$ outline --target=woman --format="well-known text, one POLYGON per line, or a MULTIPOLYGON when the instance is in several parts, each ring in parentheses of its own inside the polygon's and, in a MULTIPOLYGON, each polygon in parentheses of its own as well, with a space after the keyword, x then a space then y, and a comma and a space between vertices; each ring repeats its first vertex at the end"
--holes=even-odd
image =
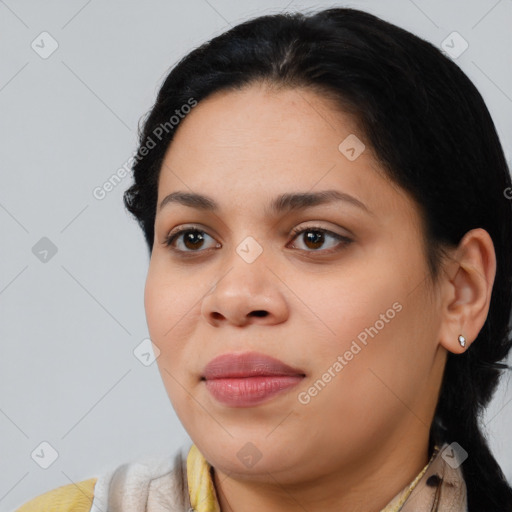
POLYGON ((431 44, 370 14, 339 7, 310 15, 286 14, 260 17, 237 26, 190 53, 169 73, 144 124, 133 168, 135 183, 125 192, 125 205, 142 227, 151 257, 145 291, 146 316, 163 381, 175 410, 194 443, 188 451, 157 461, 127 464, 105 475, 47 493, 18 510, 102 510, 287 511, 291 510, 412 511, 512 511, 512 491, 481 432, 478 417, 493 395, 511 345, 508 322, 512 303, 511 180, 495 128, 481 95, 460 69, 431 44))

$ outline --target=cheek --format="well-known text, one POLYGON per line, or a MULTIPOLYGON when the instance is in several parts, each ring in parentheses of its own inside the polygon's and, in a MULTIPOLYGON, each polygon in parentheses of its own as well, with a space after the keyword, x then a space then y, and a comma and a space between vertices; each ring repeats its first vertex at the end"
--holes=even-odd
POLYGON ((174 310, 172 302, 173 295, 169 293, 168 287, 163 279, 159 279, 159 273, 155 271, 154 266, 151 264, 147 275, 144 292, 144 304, 147 323, 152 340, 160 347, 162 339, 166 332, 172 324, 172 311, 174 310))
POLYGON ((147 274, 144 292, 144 304, 148 329, 152 341, 158 348, 160 352, 156 362, 165 388, 174 409, 183 423, 186 419, 183 412, 191 409, 190 396, 185 390, 191 387, 184 373, 183 361, 187 360, 186 347, 186 341, 191 335, 191 323, 195 310, 190 308, 197 302, 197 293, 193 293, 194 287, 190 285, 190 276, 185 287, 181 286, 182 278, 172 274, 167 269, 163 269, 153 260, 147 274))
POLYGON ((349 271, 327 274, 322 276, 316 275, 314 279, 296 279, 291 287, 298 297, 305 297, 304 304, 297 303, 297 321, 304 324, 306 331, 311 331, 313 326, 318 327, 315 331, 315 344, 310 346, 312 351, 325 350, 325 354, 335 352, 342 353, 350 348, 352 340, 359 339, 362 343, 374 336, 381 337, 400 314, 401 305, 400 300, 403 296, 400 290, 400 281, 386 277, 386 263, 381 260, 378 265, 362 264, 358 266, 351 266, 349 271))
POLYGON ((300 389, 299 414, 308 425, 308 431, 317 433, 321 443, 336 445, 341 439, 354 446, 379 444, 383 436, 390 435, 397 424, 412 404, 420 386, 422 370, 408 365, 414 357, 410 350, 403 350, 407 336, 408 321, 404 317, 409 314, 406 306, 393 308, 388 294, 382 293, 373 296, 363 304, 354 304, 349 301, 337 302, 338 316, 333 315, 328 320, 338 335, 324 338, 309 355, 311 361, 317 361, 308 382, 300 389), (379 317, 387 312, 387 323, 379 317))
MULTIPOLYGON (((314 286, 305 281, 293 283, 298 296, 307 297, 307 315, 297 314, 297 321, 303 324, 297 332, 309 333, 314 342, 308 342, 308 336, 301 336, 302 345, 306 360, 311 361, 311 377, 306 384, 315 386, 311 393, 326 400, 330 405, 330 410, 349 407, 353 413, 364 414, 365 410, 381 410, 384 405, 389 411, 390 405, 401 405, 395 394, 406 400, 412 400, 416 389, 428 373, 433 355, 433 345, 429 342, 432 332, 425 306, 424 287, 420 286, 412 294, 413 284, 421 280, 421 272, 411 271, 409 276, 396 271, 397 264, 393 257, 387 260, 380 258, 378 262, 363 265, 342 276, 331 276, 322 280, 317 277, 314 286)), ((307 386, 301 390, 309 392, 307 386)))
POLYGON ((167 345, 171 344, 173 339, 179 339, 176 334, 190 319, 194 313, 193 306, 201 295, 201 289, 196 287, 190 276, 182 276, 178 273, 167 268, 157 261, 152 261, 149 268, 144 289, 144 304, 148 328, 153 339, 163 351, 167 345))
POLYGON ((148 329, 151 339, 161 352, 156 360, 165 385, 169 393, 177 387, 176 379, 184 385, 189 386, 194 382, 193 377, 189 372, 199 370, 189 363, 195 362, 197 354, 194 353, 196 345, 197 331, 202 324, 201 319, 201 298, 207 294, 210 287, 208 279, 199 272, 188 269, 181 270, 176 268, 171 268, 158 258, 154 258, 148 270, 144 292, 144 304, 148 329))

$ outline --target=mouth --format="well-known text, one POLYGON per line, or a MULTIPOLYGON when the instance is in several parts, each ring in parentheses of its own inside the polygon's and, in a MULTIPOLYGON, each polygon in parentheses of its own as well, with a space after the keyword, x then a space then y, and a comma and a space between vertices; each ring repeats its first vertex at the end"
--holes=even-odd
POLYGON ((248 352, 240 354, 231 353, 216 357, 206 366, 201 377, 201 381, 205 381, 206 388, 215 399, 221 404, 234 407, 249 407, 265 402, 297 385, 306 375, 304 371, 290 366, 279 360, 257 352, 248 352))

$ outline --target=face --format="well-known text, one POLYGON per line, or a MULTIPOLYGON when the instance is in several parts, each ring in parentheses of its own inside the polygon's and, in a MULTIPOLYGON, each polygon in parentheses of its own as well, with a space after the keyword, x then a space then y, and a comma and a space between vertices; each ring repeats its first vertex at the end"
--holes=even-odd
POLYGON ((160 351, 157 362, 165 386, 176 413, 196 446, 217 470, 244 478, 267 480, 269 472, 285 483, 341 471, 376 455, 389 446, 426 441, 441 374, 436 303, 428 289, 427 270, 419 209, 408 195, 387 179, 353 120, 315 92, 303 89, 270 90, 262 85, 251 85, 238 92, 220 92, 200 102, 181 123, 167 152, 159 177, 155 237, 145 289, 145 306, 150 337, 160 351), (276 358, 305 375, 286 380, 291 385, 257 403, 225 403, 214 396, 202 376, 205 366, 218 355, 257 352, 276 358), (217 205, 214 210, 176 200, 159 205, 169 194, 180 192, 205 196, 217 205), (325 195, 326 201, 280 201, 281 208, 270 207, 282 195, 315 194, 325 191, 336 191, 339 197, 325 195))

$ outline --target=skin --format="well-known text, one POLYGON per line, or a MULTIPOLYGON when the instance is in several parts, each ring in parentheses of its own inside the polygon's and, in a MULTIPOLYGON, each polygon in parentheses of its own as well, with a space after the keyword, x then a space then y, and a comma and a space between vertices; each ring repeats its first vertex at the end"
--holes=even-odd
POLYGON ((171 403, 190 437, 214 469, 214 482, 222 511, 379 511, 414 478, 428 462, 428 436, 448 351, 462 354, 476 337, 487 317, 496 263, 492 241, 484 229, 470 230, 451 253, 435 286, 429 281, 421 214, 414 200, 386 177, 354 119, 340 111, 319 94, 307 89, 272 89, 262 84, 252 84, 239 91, 219 92, 200 102, 179 126, 163 162, 158 185, 158 203, 173 191, 196 192, 212 197, 221 207, 213 213, 171 202, 156 214, 154 243, 145 289, 145 309, 151 339, 161 352, 157 361, 171 403), (200 377, 204 366, 217 355, 251 350, 262 352, 303 370, 306 376, 299 385, 258 406, 244 408, 223 406, 210 395, 200 377), (329 190, 344 191, 364 203, 370 212, 342 200, 276 216, 268 216, 265 209, 270 200, 283 193, 329 190), (307 404, 299 403, 298 394, 308 390, 348 350, 359 334, 377 322, 397 302, 403 307, 362 348, 307 404), (186 244, 180 235, 173 246, 192 255, 187 259, 164 244, 166 236, 177 226, 192 227, 203 231, 204 241, 186 244), (348 237, 353 241, 344 245, 326 233, 323 242, 313 244, 304 233, 290 237, 292 228, 320 227, 348 237), (351 133, 366 144, 366 149, 352 162, 337 147, 351 133), (264 250, 254 262, 248 264, 235 250, 250 235, 264 250), (249 441, 262 456, 251 468, 243 464, 237 454, 249 441), (459 333, 468 339, 465 350, 457 343, 459 333))

